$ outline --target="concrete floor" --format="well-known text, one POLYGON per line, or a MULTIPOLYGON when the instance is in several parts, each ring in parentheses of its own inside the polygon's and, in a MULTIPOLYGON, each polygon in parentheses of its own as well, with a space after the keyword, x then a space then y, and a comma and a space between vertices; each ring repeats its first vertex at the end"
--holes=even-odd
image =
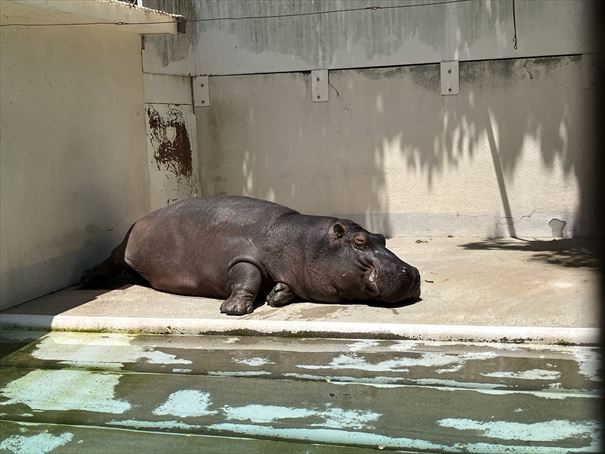
POLYGON ((132 284, 105 290, 66 290, 36 299, 0 314, 0 451, 33 452, 32 446, 59 453, 140 451, 304 453, 399 451, 525 453, 602 452, 602 430, 598 417, 600 392, 598 348, 584 345, 538 345, 559 343, 586 344, 598 341, 597 276, 594 260, 579 241, 481 241, 452 238, 394 238, 388 246, 409 263, 419 266, 423 281, 422 301, 408 306, 381 307, 364 304, 336 305, 304 302, 277 309, 262 305, 252 314, 235 318, 219 314, 220 300, 170 295, 132 284), (119 332, 43 332, 49 328, 70 331, 123 331, 119 332), (194 334, 173 336, 153 333, 194 334))
POLYGON ((276 309, 263 304, 252 314, 240 317, 229 317, 219 313, 220 300, 173 295, 134 285, 127 285, 107 290, 85 290, 69 289, 39 298, 0 313, 0 324, 22 327, 95 330, 99 329, 156 332, 226 332, 240 330, 279 332, 293 326, 293 331, 360 334, 377 331, 383 338, 385 333, 406 333, 398 328, 418 326, 443 332, 445 325, 453 332, 461 332, 462 327, 486 327, 482 332, 496 331, 506 338, 506 327, 527 327, 542 327, 563 333, 565 328, 588 328, 593 337, 599 324, 596 263, 584 242, 577 240, 488 240, 449 238, 397 238, 388 240, 388 247, 406 261, 418 267, 422 275, 422 300, 411 305, 384 307, 366 304, 323 304, 303 302, 276 309))
POLYGON ((278 453, 447 452, 550 454, 580 452, 602 452, 602 429, 599 420, 599 351, 594 347, 409 341, 297 338, 241 336, 165 336, 106 333, 51 332, 40 337, 32 332, 0 332, 0 383, 0 452, 107 453, 144 452, 278 453))

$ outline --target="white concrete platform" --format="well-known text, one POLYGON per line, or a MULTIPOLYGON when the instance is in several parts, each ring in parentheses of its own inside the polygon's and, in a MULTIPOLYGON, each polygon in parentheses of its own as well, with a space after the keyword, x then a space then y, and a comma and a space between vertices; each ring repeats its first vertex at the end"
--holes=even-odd
POLYGON ((599 313, 595 262, 584 242, 577 240, 486 240, 451 238, 400 238, 389 239, 388 246, 404 260, 418 267, 422 275, 422 300, 411 305, 386 307, 363 303, 343 305, 303 302, 276 309, 263 304, 252 314, 236 318, 220 314, 218 300, 167 294, 136 285, 128 285, 106 290, 88 290, 68 289, 33 300, 0 313, 0 327, 86 331, 106 331, 158 333, 200 334, 215 333, 301 335, 332 337, 405 338, 429 340, 498 341, 587 344, 598 342, 599 313))

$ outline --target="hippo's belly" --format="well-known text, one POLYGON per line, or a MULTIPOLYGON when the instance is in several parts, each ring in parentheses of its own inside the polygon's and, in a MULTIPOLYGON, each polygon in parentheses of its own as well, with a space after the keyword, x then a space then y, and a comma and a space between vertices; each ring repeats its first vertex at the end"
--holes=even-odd
POLYGON ((229 295, 227 283, 229 265, 235 257, 235 250, 231 253, 225 248, 222 241, 209 242, 205 239, 210 237, 206 232, 195 231, 182 224, 178 226, 164 225, 151 228, 147 225, 134 226, 126 248, 125 262, 146 280, 155 289, 173 293, 221 298, 225 298, 229 295))
POLYGON ((230 291, 228 280, 230 267, 238 261, 252 262, 264 271, 261 261, 264 237, 264 227, 274 218, 288 209, 271 203, 242 198, 219 197, 212 199, 192 199, 159 210, 140 220, 133 226, 126 244, 125 262, 156 289, 173 293, 220 298, 228 298, 230 291))

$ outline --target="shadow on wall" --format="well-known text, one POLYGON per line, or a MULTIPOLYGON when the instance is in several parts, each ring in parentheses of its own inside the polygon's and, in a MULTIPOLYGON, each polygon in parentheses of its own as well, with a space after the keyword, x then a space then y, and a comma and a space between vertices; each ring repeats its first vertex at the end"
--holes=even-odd
MULTIPOLYGON (((565 198, 574 193, 555 186, 537 187, 538 181, 531 179, 538 173, 551 173, 555 167, 562 169, 564 180, 578 186, 581 201, 574 218, 573 234, 579 236, 590 235, 590 204, 587 199, 590 193, 591 131, 586 122, 588 96, 582 85, 582 57, 576 56, 460 63, 460 96, 445 98, 436 116, 420 109, 421 122, 425 127, 402 128, 401 136, 407 139, 401 150, 409 167, 418 166, 426 175, 429 189, 434 178, 482 152, 481 142, 486 142, 492 166, 488 181, 491 187, 496 182, 503 216, 494 226, 506 226, 505 233, 496 228, 495 235, 517 237, 516 224, 544 209, 538 205, 540 199, 565 198), (509 186, 517 186, 515 197, 509 194, 509 186), (520 212, 514 209, 514 205, 526 208, 520 212), (526 161, 523 169, 517 169, 522 160, 526 161)), ((420 72, 412 75, 416 82, 435 92, 439 90, 439 69, 426 66, 424 75, 420 72)), ((487 189, 478 175, 467 174, 469 189, 481 193, 487 189)), ((568 206, 574 209, 574 201, 558 200, 554 204, 558 210, 568 206)), ((552 218, 547 224, 554 230, 552 218)))
POLYGON ((536 225, 550 236, 550 219, 543 219, 546 214, 568 219, 572 236, 590 236, 591 132, 586 117, 590 92, 583 86, 585 61, 579 56, 460 63, 460 95, 440 96, 440 65, 330 71, 330 100, 326 103, 311 103, 309 74, 299 73, 214 77, 212 82, 213 104, 196 112, 200 137, 200 169, 203 194, 244 194, 275 200, 307 213, 345 215, 363 222, 367 228, 389 234, 404 231, 438 231, 447 219, 467 219, 462 228, 480 235, 488 230, 490 236, 517 236, 517 225, 536 225))

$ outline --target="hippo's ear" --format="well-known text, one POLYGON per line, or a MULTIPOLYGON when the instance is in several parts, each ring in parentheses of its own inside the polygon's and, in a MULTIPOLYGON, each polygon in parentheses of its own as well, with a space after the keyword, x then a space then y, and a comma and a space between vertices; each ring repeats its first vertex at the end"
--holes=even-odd
POLYGON ((331 227, 331 235, 332 239, 337 239, 342 237, 345 233, 345 227, 341 224, 337 222, 331 227))

